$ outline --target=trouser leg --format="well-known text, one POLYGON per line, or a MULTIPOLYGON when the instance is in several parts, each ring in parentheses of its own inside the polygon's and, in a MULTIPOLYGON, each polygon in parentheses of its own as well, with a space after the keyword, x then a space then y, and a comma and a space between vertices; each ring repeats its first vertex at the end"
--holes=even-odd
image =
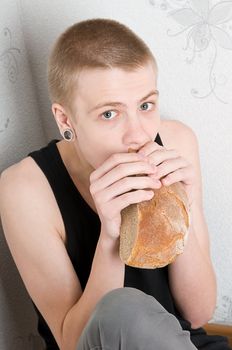
POLYGON ((98 350, 102 349, 107 350, 171 350, 175 349, 182 350, 195 350, 196 348, 190 340, 190 336, 188 331, 183 331, 178 321, 175 316, 167 312, 159 302, 154 298, 137 289, 126 287, 116 289, 106 294, 99 302, 84 329, 78 343, 77 350, 98 350))

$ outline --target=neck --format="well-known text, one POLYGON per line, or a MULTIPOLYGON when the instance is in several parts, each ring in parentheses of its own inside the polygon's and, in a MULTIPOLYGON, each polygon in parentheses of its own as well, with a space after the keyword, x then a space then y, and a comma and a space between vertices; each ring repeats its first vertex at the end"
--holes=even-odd
POLYGON ((75 183, 79 183, 85 190, 89 191, 90 181, 89 183, 89 178, 91 173, 94 169, 88 164, 82 160, 74 146, 71 142, 69 143, 64 140, 63 140, 59 142, 58 141, 57 145, 63 161, 65 165, 67 170, 75 183))

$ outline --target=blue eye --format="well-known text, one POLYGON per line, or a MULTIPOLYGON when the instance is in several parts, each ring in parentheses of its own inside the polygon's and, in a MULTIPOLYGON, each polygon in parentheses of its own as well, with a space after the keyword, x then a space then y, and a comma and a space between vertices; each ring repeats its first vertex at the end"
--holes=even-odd
POLYGON ((106 120, 110 120, 114 118, 110 118, 112 117, 112 113, 116 113, 115 114, 117 113, 113 111, 108 110, 110 111, 107 111, 103 113, 102 114, 103 118, 104 116, 106 120))
MULTIPOLYGON (((154 103, 150 102, 146 102, 141 105, 142 107, 142 110, 147 110, 149 109, 145 107, 144 109, 143 107, 146 106, 150 105, 148 104, 154 105, 154 103)), ((152 106, 151 105, 151 107, 152 107, 152 106)))

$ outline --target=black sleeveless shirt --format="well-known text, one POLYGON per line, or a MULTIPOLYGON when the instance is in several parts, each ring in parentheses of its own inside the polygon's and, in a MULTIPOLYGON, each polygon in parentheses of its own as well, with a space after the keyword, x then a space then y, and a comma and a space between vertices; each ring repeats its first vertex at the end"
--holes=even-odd
MULTIPOLYGON (((63 221, 67 238, 66 245, 66 249, 81 284, 82 290, 84 290, 88 280, 94 255, 100 232, 101 226, 99 217, 85 201, 77 189, 64 164, 56 144, 60 140, 54 139, 48 143, 48 145, 38 150, 29 153, 28 156, 32 157, 43 172, 49 183, 56 199, 63 221)), ((175 315, 178 319, 183 329, 190 330, 195 346, 203 344, 201 339, 209 338, 202 328, 197 330, 191 330, 191 326, 189 322, 182 319, 175 307, 174 301, 169 287, 168 276, 168 267, 153 269, 144 269, 131 267, 126 265, 125 270, 124 286, 137 288, 150 295, 154 296, 163 306, 167 311, 175 315)), ((38 332, 45 341, 47 350, 59 350, 58 346, 46 322, 33 302, 33 304, 38 316, 38 332)), ((159 145, 163 145, 158 133, 155 140, 159 145)), ((226 349, 217 346, 209 349, 213 350, 226 349)), ((205 347, 200 349, 208 349, 205 347)))

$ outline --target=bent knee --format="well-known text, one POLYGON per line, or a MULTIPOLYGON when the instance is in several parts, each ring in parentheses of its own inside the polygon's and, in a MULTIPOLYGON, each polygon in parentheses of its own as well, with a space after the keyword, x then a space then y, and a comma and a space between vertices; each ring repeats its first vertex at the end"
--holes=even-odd
POLYGON ((118 288, 111 291, 104 295, 99 302, 96 307, 96 309, 103 309, 104 311, 109 310, 119 310, 123 311, 126 309, 134 307, 138 308, 143 306, 147 295, 143 292, 135 288, 129 287, 125 287, 121 288, 118 288))
POLYGON ((134 338, 137 342, 137 334, 144 338, 149 338, 152 332, 154 337, 159 337, 160 332, 167 333, 177 333, 181 331, 181 327, 174 315, 169 314, 157 300, 152 296, 146 294, 138 289, 129 287, 122 288, 118 288, 107 293, 98 303, 89 320, 86 331, 87 333, 91 330, 91 334, 100 334, 108 339, 113 339, 113 337, 121 337, 125 332, 130 339, 134 338))
POLYGON ((109 292, 100 300, 96 306, 93 316, 99 320, 109 322, 116 322, 116 320, 124 320, 125 322, 129 322, 135 318, 136 316, 140 315, 140 318, 147 317, 152 314, 154 317, 154 314, 167 313, 167 312, 159 302, 152 296, 150 296, 138 289, 130 287, 124 287, 115 289, 109 292))

